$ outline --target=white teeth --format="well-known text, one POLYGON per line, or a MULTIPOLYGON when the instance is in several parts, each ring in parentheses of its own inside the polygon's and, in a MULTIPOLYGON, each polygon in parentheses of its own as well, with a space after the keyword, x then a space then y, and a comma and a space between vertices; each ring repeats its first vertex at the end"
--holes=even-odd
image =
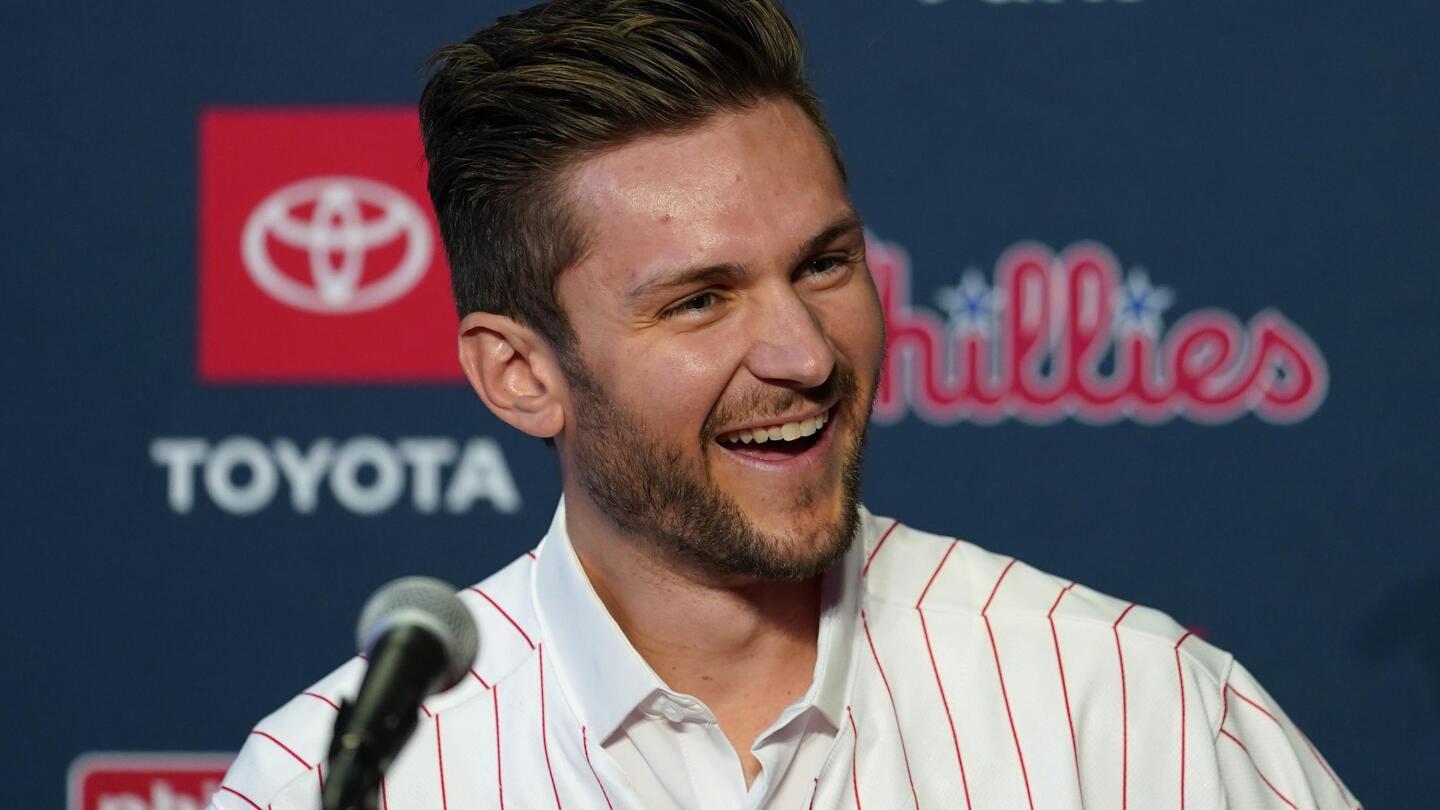
POLYGON ((828 411, 816 417, 786 423, 776 426, 755 428, 743 430, 720 440, 728 444, 745 443, 762 444, 769 441, 793 441, 800 438, 815 435, 828 421, 828 411))

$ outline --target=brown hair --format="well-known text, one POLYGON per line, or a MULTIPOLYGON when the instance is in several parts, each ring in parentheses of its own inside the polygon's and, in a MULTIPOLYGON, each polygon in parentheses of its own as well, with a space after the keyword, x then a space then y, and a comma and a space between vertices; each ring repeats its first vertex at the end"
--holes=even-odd
POLYGON ((567 170, 582 159, 642 135, 685 131, 720 111, 747 108, 766 98, 785 98, 795 103, 813 122, 844 176, 843 165, 817 98, 804 76, 802 49, 796 29, 775 0, 555 0, 500 19, 460 44, 442 49, 431 58, 435 69, 420 98, 420 116, 429 171, 429 189, 451 266, 453 291, 460 316, 479 310, 505 315, 539 330, 566 361, 574 347, 574 334, 554 294, 560 271, 580 257, 585 238, 567 207, 562 184, 567 170))

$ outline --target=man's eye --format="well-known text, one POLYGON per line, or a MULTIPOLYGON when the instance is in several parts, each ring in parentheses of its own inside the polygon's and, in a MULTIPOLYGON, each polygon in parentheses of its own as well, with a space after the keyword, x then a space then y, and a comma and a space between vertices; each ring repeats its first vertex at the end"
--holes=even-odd
POLYGON ((717 301, 718 297, 715 293, 707 291, 691 296, 668 308, 661 313, 661 318, 669 318, 684 315, 693 315, 703 313, 712 308, 717 301))
POLYGON ((848 268, 855 259, 844 254, 818 257, 807 262, 804 266, 807 275, 814 277, 826 277, 835 275, 848 268))

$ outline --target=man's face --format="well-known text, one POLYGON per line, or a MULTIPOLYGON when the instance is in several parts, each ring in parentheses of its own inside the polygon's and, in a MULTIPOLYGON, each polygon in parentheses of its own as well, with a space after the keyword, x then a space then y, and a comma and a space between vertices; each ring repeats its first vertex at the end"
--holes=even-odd
POLYGON ((810 121, 794 104, 778 101, 719 115, 687 133, 643 138, 582 162, 569 179, 569 190, 589 239, 586 255, 559 277, 558 294, 577 336, 580 363, 570 363, 571 409, 559 442, 566 471, 616 526, 673 560, 707 574, 759 579, 801 578, 816 574, 846 550, 857 524, 860 454, 883 349, 883 319, 865 261, 863 233, 833 161, 810 121))

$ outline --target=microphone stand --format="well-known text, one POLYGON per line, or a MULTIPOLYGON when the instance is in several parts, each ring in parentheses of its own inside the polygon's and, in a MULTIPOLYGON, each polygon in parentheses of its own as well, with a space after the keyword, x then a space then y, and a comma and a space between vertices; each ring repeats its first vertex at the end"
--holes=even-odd
POLYGON ((343 699, 340 707, 331 744, 326 761, 329 767, 329 777, 322 787, 322 807, 326 810, 377 810, 377 791, 382 774, 381 763, 373 757, 364 756, 364 746, 359 734, 343 732, 349 725, 354 713, 355 703, 343 699))
POLYGON ((375 810, 380 779, 418 726, 421 703, 433 690, 438 674, 445 671, 447 660, 446 648, 432 633, 414 626, 398 626, 384 634, 373 646, 369 665, 354 701, 344 701, 338 714, 327 759, 327 775, 322 791, 323 810, 375 810))

